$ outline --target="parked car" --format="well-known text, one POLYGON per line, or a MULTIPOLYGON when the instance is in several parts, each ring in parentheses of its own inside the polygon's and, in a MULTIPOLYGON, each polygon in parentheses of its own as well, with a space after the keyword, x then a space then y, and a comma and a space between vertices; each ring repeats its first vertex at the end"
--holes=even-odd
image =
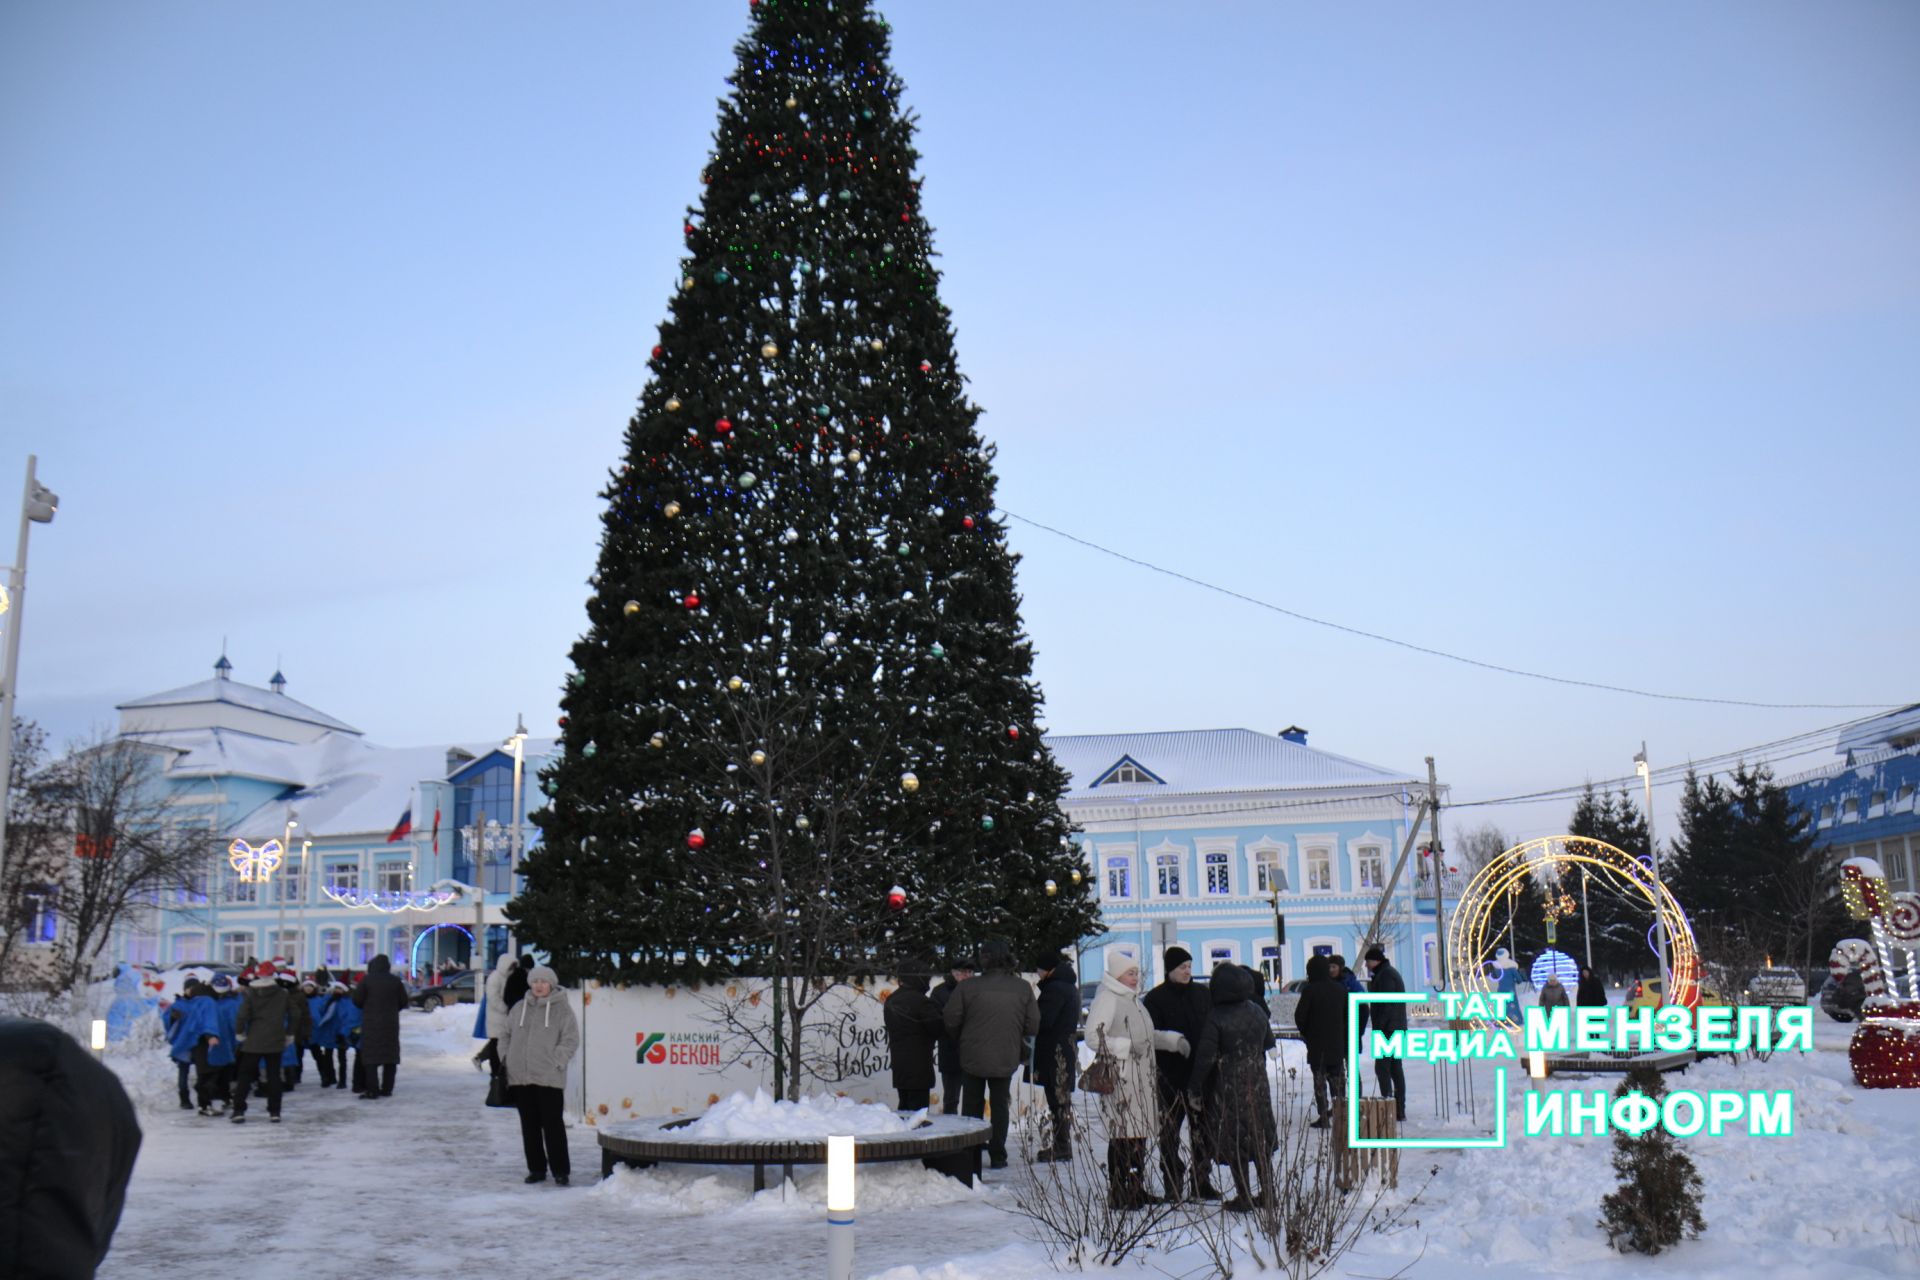
POLYGON ((429 1012, 451 1003, 474 1003, 476 999, 475 974, 470 970, 448 976, 440 985, 409 988, 408 1002, 413 1007, 429 1012))
POLYGON ((1778 1008, 1804 1005, 1807 1000, 1807 988, 1805 980, 1797 969, 1773 967, 1760 970, 1746 985, 1750 1003, 1778 1008))

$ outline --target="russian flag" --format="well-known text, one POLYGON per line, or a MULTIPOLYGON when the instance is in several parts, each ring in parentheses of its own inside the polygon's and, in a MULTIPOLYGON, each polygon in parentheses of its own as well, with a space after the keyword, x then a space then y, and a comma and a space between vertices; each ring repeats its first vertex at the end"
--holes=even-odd
POLYGON ((412 829, 411 818, 411 809, 410 804, 403 814, 396 826, 387 838, 387 843, 397 842, 410 835, 412 829))

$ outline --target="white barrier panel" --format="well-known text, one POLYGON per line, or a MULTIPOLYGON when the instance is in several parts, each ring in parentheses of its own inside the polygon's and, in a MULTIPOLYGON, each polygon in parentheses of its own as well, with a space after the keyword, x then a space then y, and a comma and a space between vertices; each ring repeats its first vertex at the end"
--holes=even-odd
MULTIPOLYGON (((589 981, 582 993, 583 1047, 580 1055, 585 1123, 698 1113, 732 1093, 772 1087, 772 992, 768 981, 743 979, 719 984, 617 987, 589 981)), ((891 1061, 882 1016, 884 998, 894 990, 891 981, 834 988, 807 1010, 802 1027, 803 1093, 841 1094, 862 1101, 892 1104, 891 1061)))

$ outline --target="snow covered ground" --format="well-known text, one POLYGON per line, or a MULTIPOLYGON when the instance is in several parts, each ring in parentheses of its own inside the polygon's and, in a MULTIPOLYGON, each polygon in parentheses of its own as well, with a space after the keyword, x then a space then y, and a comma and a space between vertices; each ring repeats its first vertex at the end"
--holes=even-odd
MULTIPOLYGON (((571 1129, 576 1185, 526 1187, 515 1113, 481 1106, 486 1081, 469 1066, 471 1008, 403 1019, 404 1060, 394 1098, 370 1103, 308 1083, 287 1097, 285 1124, 236 1126, 174 1109, 171 1067, 160 1049, 110 1057, 137 1097, 146 1134, 121 1227, 101 1276, 165 1278, 202 1274, 383 1276, 638 1276, 714 1280, 821 1275, 825 1261, 824 1174, 805 1170, 794 1184, 753 1195, 750 1169, 624 1170, 596 1186, 599 1161, 592 1129, 571 1129)), ((1920 1096, 1855 1089, 1844 1058, 1848 1028, 1817 1018, 1818 1052, 1740 1066, 1715 1061, 1695 1067, 1680 1087, 1792 1088, 1797 1130, 1793 1138, 1701 1137, 1686 1142, 1705 1182, 1706 1237, 1652 1260, 1613 1255, 1594 1225, 1599 1197, 1612 1186, 1607 1139, 1514 1138, 1508 1150, 1403 1158, 1403 1196, 1432 1164, 1441 1170, 1410 1215, 1418 1227, 1367 1239, 1330 1274, 1434 1280, 1512 1280, 1575 1275, 1613 1280, 1758 1280, 1920 1275, 1920 1096)), ((971 1190, 923 1169, 891 1165, 861 1170, 857 1274, 884 1280, 1022 1280, 1054 1274, 1010 1208, 1024 1175, 1017 1152, 1014 1168, 971 1190)), ((1170 1247, 1107 1274, 1205 1276, 1204 1258, 1190 1247, 1170 1247)), ((1411 1069, 1413 1133, 1461 1129, 1436 1122, 1429 1069, 1411 1069)))

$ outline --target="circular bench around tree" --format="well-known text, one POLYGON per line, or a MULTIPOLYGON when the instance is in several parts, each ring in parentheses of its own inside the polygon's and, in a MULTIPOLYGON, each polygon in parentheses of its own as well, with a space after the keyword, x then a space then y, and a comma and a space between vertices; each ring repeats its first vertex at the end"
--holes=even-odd
MULTIPOLYGON (((660 1164, 753 1165, 755 1192, 765 1189, 765 1169, 770 1165, 780 1166, 789 1178, 795 1165, 826 1163, 825 1139, 797 1138, 750 1139, 690 1136, 684 1133, 699 1117, 629 1119, 600 1127, 597 1136, 601 1150, 603 1178, 610 1176, 619 1163, 640 1169, 660 1164)), ((980 1172, 980 1157, 992 1130, 988 1120, 933 1114, 905 1132, 856 1136, 855 1141, 856 1164, 918 1160, 927 1168, 952 1176, 971 1186, 980 1172)))

